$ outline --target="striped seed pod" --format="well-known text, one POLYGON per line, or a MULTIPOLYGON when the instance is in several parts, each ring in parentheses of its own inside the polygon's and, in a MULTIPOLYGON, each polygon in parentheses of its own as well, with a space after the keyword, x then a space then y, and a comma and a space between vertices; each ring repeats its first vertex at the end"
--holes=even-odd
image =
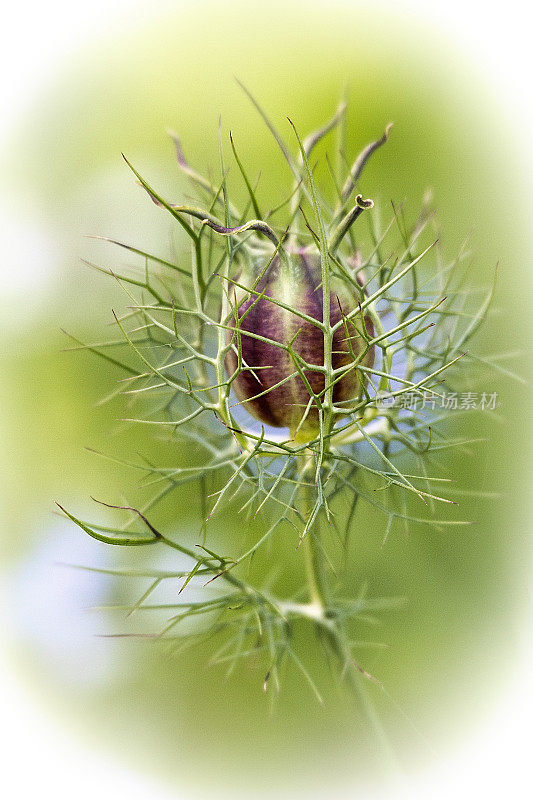
MULTIPOLYGON (((321 286, 321 266, 319 252, 300 249, 289 254, 290 270, 277 255, 252 294, 242 292, 241 297, 237 296, 238 320, 233 319, 228 337, 233 345, 226 358, 226 369, 229 376, 234 375, 239 363, 239 348, 241 358, 239 371, 233 381, 235 394, 250 414, 269 426, 288 428, 292 438, 302 442, 311 440, 319 434, 319 407, 325 391, 325 373, 311 368, 324 366, 324 331, 309 319, 305 319, 289 308, 321 323, 323 319, 323 294, 321 286), (280 302, 286 307, 281 307, 272 301, 280 302)), ((372 365, 375 354, 365 341, 374 335, 371 319, 366 315, 363 322, 359 314, 346 318, 357 306, 359 294, 343 283, 339 291, 330 292, 329 313, 330 329, 340 323, 332 337, 331 370, 346 367, 347 371, 333 384, 333 404, 356 400, 361 396, 365 376, 355 364, 372 365)))

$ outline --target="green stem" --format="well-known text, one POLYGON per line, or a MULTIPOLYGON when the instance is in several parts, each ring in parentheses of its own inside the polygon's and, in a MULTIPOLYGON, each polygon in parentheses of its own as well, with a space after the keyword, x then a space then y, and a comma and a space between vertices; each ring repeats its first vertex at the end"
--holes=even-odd
POLYGON ((314 538, 317 534, 310 531, 304 539, 303 546, 305 555, 307 580, 310 598, 312 603, 323 608, 326 606, 327 589, 321 556, 315 543, 314 538))
MULTIPOLYGON (((311 602, 323 609, 327 608, 328 592, 328 586, 323 553, 321 547, 319 526, 315 523, 305 537, 302 544, 304 550, 308 588, 311 602)), ((301 508, 304 519, 308 518, 313 506, 313 492, 312 487, 309 483, 309 478, 314 477, 314 473, 312 456, 306 454, 299 459, 299 478, 302 483, 301 491, 302 495, 301 508)))
MULTIPOLYGON (((351 654, 344 631, 336 621, 329 618, 327 613, 329 606, 329 589, 325 566, 325 559, 321 547, 319 527, 316 520, 303 541, 302 546, 304 550, 307 580, 310 603, 320 610, 320 621, 316 623, 323 628, 328 637, 331 647, 344 667, 347 680, 373 730, 388 769, 392 775, 400 775, 396 756, 364 684, 366 678, 359 670, 351 654)), ((313 490, 309 477, 314 475, 312 454, 301 456, 299 460, 299 477, 302 483, 301 489, 302 495, 301 510, 305 520, 310 513, 313 503, 313 490)))

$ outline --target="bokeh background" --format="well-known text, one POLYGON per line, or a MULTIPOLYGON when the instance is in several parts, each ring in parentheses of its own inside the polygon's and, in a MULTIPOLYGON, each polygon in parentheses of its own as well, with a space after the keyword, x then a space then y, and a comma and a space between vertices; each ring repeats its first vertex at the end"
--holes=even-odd
MULTIPOLYGON (((502 353, 501 365, 526 378, 529 294, 528 173, 521 160, 520 120, 507 115, 481 63, 446 29, 406 4, 240 2, 119 6, 78 48, 72 48, 5 135, 0 167, 4 246, 1 373, 3 636, 9 644, 8 666, 22 681, 33 704, 55 716, 63 729, 109 759, 113 770, 148 776, 175 796, 308 796, 387 791, 379 754, 359 712, 336 687, 330 687, 313 638, 303 631, 302 640, 328 703, 322 709, 296 675, 289 676, 274 709, 261 690, 264 673, 241 667, 227 681, 222 668, 208 667, 209 646, 172 659, 148 644, 99 637, 118 628, 117 617, 91 608, 135 599, 145 587, 64 566, 142 566, 139 555, 110 552, 53 514, 54 499, 88 516, 92 511, 89 495, 115 500, 132 495, 136 477, 86 451, 88 447, 125 457, 139 451, 176 464, 190 457, 181 447, 152 440, 149 431, 120 425, 121 399, 100 403, 116 386, 117 372, 87 353, 62 352, 69 344, 60 327, 87 341, 108 337, 112 308, 124 308, 124 298, 112 281, 85 268, 82 257, 113 267, 133 261, 85 236, 108 235, 165 254, 185 245, 177 231, 136 185, 120 156, 121 150, 173 200, 185 192, 165 129, 177 129, 190 160, 200 169, 217 170, 217 126, 232 130, 244 163, 261 167, 263 198, 276 199, 288 178, 284 162, 233 77, 247 83, 282 130, 288 113, 303 133, 329 118, 346 86, 349 99, 349 154, 353 156, 392 119, 396 124, 391 140, 367 168, 361 190, 383 206, 406 198, 413 217, 426 188, 433 187, 447 257, 453 256, 472 227, 474 256, 468 278, 470 286, 488 287, 497 261, 500 275, 494 310, 474 346, 482 354, 502 353)), ((527 613, 531 563, 528 530, 529 455, 526 387, 505 374, 487 374, 483 388, 500 394, 500 419, 472 414, 453 423, 467 437, 482 437, 470 457, 448 455, 446 464, 461 490, 461 513, 477 524, 443 533, 427 528, 413 529, 408 539, 397 530, 382 550, 380 521, 370 516, 358 534, 354 586, 367 582, 370 595, 406 595, 409 604, 383 614, 379 628, 366 633, 388 646, 364 653, 364 666, 384 683, 388 695, 371 690, 408 781, 437 764, 445 766, 491 718, 519 655, 527 613)), ((193 541, 199 526, 199 497, 191 488, 159 510, 157 520, 193 541)), ((220 519, 216 541, 237 544, 233 515, 228 513, 220 519)), ((289 589, 297 563, 290 547, 280 583, 289 589)))

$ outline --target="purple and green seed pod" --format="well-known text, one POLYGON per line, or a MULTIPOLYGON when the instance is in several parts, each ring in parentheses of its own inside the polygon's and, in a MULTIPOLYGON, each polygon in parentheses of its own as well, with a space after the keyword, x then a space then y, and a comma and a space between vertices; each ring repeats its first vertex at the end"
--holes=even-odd
MULTIPOLYGON (((287 271, 279 257, 275 257, 265 275, 254 289, 262 295, 245 293, 241 303, 237 296, 239 325, 232 321, 230 326, 239 328, 242 359, 242 368, 232 384, 238 399, 252 416, 269 426, 289 428, 290 436, 301 442, 315 438, 319 432, 319 408, 314 400, 308 408, 311 395, 308 386, 319 398, 325 389, 325 375, 311 369, 300 368, 306 380, 298 372, 293 358, 287 349, 254 337, 258 336, 286 346, 292 343, 292 351, 310 365, 324 366, 324 333, 318 326, 292 312, 273 303, 267 297, 321 322, 323 318, 323 294, 321 286, 320 253, 301 250, 290 254, 291 269, 287 271)), ((362 320, 359 314, 350 320, 346 319, 334 332, 332 342, 332 370, 347 367, 368 347, 362 334, 362 320)), ((330 292, 330 326, 333 327, 357 307, 360 295, 343 283, 340 289, 330 292)), ((363 372, 355 366, 333 385, 333 404, 359 399, 365 380, 363 372)), ((238 364, 237 345, 226 356, 226 369, 229 376, 234 374, 238 364)), ((370 367, 374 359, 373 347, 368 349, 360 363, 370 367)), ((365 337, 373 337, 373 327, 370 317, 364 316, 365 337)), ((227 339, 235 344, 236 334, 230 332, 227 339)))

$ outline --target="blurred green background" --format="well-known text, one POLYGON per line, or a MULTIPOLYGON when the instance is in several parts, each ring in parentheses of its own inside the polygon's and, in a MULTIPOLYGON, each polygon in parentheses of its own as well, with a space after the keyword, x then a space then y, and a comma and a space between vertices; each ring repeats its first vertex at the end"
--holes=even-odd
MULTIPOLYGON (((285 163, 233 77, 245 81, 285 134, 287 113, 304 134, 331 116, 346 86, 349 98, 349 157, 394 121, 392 138, 368 166, 361 189, 388 212, 391 200, 406 200, 414 217, 425 189, 433 187, 447 257, 452 257, 473 225, 475 258, 467 276, 470 286, 489 286, 497 260, 500 278, 494 311, 474 345, 479 353, 505 353, 521 348, 526 333, 528 284, 523 284, 527 252, 524 188, 512 119, 503 119, 479 68, 434 28, 399 13, 381 14, 357 3, 351 4, 201 2, 137 25, 133 17, 72 59, 15 130, 1 158, 1 184, 24 259, 39 262, 18 295, 7 293, 1 300, 3 324, 1 402, 3 555, 14 662, 42 701, 64 716, 64 725, 137 769, 156 774, 198 797, 214 786, 220 794, 307 796, 323 784, 332 795, 347 786, 379 781, 383 766, 361 714, 331 682, 314 637, 302 627, 301 638, 327 702, 322 709, 296 674, 289 673, 274 708, 262 691, 263 672, 242 666, 226 682, 223 668, 208 667, 209 646, 174 659, 144 643, 92 637, 117 629, 117 618, 85 608, 136 597, 146 588, 59 566, 58 561, 100 566, 143 562, 138 554, 111 553, 53 515, 53 500, 90 515, 90 495, 114 501, 133 496, 136 477, 86 451, 85 446, 123 457, 139 452, 174 465, 191 457, 177 446, 155 441, 147 430, 122 426, 123 402, 98 403, 116 387, 117 372, 89 354, 61 352, 68 345, 60 326, 88 341, 107 338, 114 308, 125 308, 123 295, 113 282, 83 267, 81 256, 109 266, 133 263, 124 254, 85 238, 88 233, 114 237, 165 256, 185 245, 178 232, 136 185, 120 156, 121 151, 173 201, 188 190, 176 167, 167 128, 178 130, 192 165, 217 174, 217 123, 221 114, 224 136, 232 129, 243 163, 262 170, 261 190, 265 203, 278 199, 289 178, 285 163)), ((489 717, 520 637, 530 563, 525 504, 529 483, 524 386, 492 373, 481 388, 499 392, 501 419, 472 414, 458 418, 454 430, 484 438, 469 457, 448 455, 445 464, 461 489, 499 494, 497 498, 461 496, 461 514, 477 524, 443 532, 413 528, 408 538, 396 530, 382 550, 383 521, 371 514, 359 521, 354 561, 354 592, 366 581, 370 596, 406 595, 408 605, 383 614, 380 627, 361 634, 389 647, 365 651, 360 660, 386 687, 389 696, 370 688, 404 769, 411 770, 447 752, 489 717)), ((200 510, 197 489, 185 489, 157 512, 157 521, 195 542, 200 510)), ((220 519, 216 536, 229 550, 240 543, 230 511, 220 519)), ((279 584, 288 590, 300 565, 292 547, 286 546, 279 584)), ((529 366, 522 356, 500 361, 523 375, 529 366)))

